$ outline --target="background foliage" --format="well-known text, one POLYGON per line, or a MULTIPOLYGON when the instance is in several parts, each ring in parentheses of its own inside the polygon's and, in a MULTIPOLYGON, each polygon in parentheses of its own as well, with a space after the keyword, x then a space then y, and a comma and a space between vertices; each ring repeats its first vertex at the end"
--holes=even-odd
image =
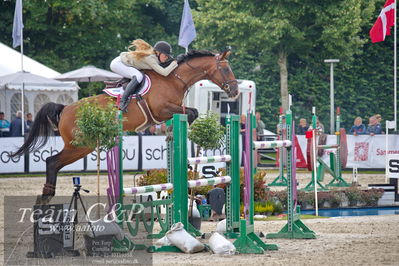
MULTIPOLYGON (((327 130, 329 129, 329 66, 322 61, 328 58, 338 58, 342 61, 335 67, 335 102, 342 110, 342 124, 348 131, 356 116, 362 116, 366 125, 368 117, 377 113, 382 114, 383 119, 393 120, 393 36, 388 37, 384 42, 371 44, 368 34, 386 0, 335 0, 327 1, 305 0, 269 0, 265 1, 215 0, 190 0, 198 37, 191 46, 194 48, 218 50, 232 44, 234 51, 230 61, 237 78, 254 80, 257 85, 257 108, 268 128, 273 131, 278 120, 278 111, 281 104, 281 92, 285 90, 293 95, 295 119, 303 117, 310 119, 311 106, 316 106, 319 115, 327 130), (285 60, 286 74, 279 61, 282 55, 285 60), (284 76, 287 84, 281 86, 284 76)), ((62 73, 90 64, 108 69, 110 61, 128 46, 133 39, 142 38, 152 43, 162 39, 172 43, 175 55, 185 51, 177 45, 183 1, 165 0, 92 0, 78 1, 48 0, 44 1, 24 0, 24 53, 62 73)), ((0 41, 10 46, 15 0, 0 1, 0 41)), ((94 83, 89 85, 81 83, 81 97, 101 92, 102 84, 94 83)))

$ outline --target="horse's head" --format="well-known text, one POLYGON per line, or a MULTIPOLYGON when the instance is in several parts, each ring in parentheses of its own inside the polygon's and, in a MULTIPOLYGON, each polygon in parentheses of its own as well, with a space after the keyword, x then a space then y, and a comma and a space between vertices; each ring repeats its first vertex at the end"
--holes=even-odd
POLYGON ((221 54, 214 55, 215 60, 215 64, 208 74, 210 80, 216 84, 223 90, 227 93, 230 98, 234 98, 238 96, 239 92, 238 83, 232 71, 228 62, 227 57, 231 54, 230 49, 228 49, 221 54))

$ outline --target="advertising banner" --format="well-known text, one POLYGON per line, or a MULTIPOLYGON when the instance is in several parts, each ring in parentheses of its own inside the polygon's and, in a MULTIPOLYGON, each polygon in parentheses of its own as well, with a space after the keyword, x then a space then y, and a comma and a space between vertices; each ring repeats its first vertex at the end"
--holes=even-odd
MULTIPOLYGON (((29 154, 29 172, 46 172, 46 159, 51 156, 58 154, 64 147, 64 143, 61 137, 49 137, 49 139, 45 146, 42 148, 29 154)), ((82 158, 80 160, 68 165, 61 169, 61 171, 82 171, 84 168, 84 162, 82 158)))
MULTIPOLYGON (((377 135, 373 136, 367 135, 357 135, 359 136, 347 135, 348 153, 348 160, 346 168, 380 168, 385 169, 385 148, 385 135, 377 135)), ((396 135, 388 135, 388 154, 399 154, 399 137, 396 135)), ((298 136, 299 143, 303 153, 306 154, 307 148, 305 136, 298 136)), ((331 152, 335 153, 336 149, 325 149, 322 158, 328 165, 330 160, 329 155, 331 152)), ((336 136, 328 135, 326 144, 336 144, 337 142, 336 136)))
POLYGON ((17 151, 18 148, 23 145, 24 142, 22 137, 10 137, 8 138, 0 138, 0 173, 20 173, 24 172, 24 156, 11 158, 10 155, 13 152, 17 151))
POLYGON ((142 168, 146 170, 153 169, 167 168, 167 144, 165 140, 167 136, 142 136, 142 168))
MULTIPOLYGON (((138 158, 139 153, 138 136, 123 136, 123 150, 122 154, 123 158, 123 166, 124 170, 138 170, 138 158)), ((97 170, 97 153, 98 152, 94 151, 87 156, 87 171, 93 171, 97 170)), ((102 151, 100 154, 100 170, 107 170, 106 157, 106 152, 102 151)))

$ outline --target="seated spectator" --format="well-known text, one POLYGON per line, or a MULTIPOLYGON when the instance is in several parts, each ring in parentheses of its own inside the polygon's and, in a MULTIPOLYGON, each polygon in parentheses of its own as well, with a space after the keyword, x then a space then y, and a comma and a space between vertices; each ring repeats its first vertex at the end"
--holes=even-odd
POLYGON ((298 135, 305 135, 306 131, 309 129, 309 125, 308 125, 306 120, 307 119, 301 118, 299 122, 298 129, 298 135))
POLYGON ((21 111, 17 111, 16 114, 16 118, 13 120, 12 121, 10 125, 10 132, 9 136, 12 137, 21 137, 22 135, 22 113, 21 111))
POLYGON ((377 118, 375 116, 371 116, 369 119, 369 124, 366 131, 366 134, 373 136, 377 134, 382 134, 382 130, 381 126, 378 122, 377 118))
POLYGON ((5 118, 4 112, 0 112, 0 137, 7 137, 9 133, 10 122, 7 120, 5 118))
POLYGON ((355 136, 359 135, 367 133, 366 132, 366 128, 364 124, 362 122, 362 118, 360 117, 356 117, 354 121, 354 125, 351 128, 349 133, 355 135, 355 136))

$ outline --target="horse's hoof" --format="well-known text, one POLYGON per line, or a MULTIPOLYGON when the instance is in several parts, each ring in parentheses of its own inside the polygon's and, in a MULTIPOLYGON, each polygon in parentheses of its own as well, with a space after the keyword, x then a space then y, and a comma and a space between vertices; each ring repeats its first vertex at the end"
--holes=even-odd
POLYGON ((36 205, 48 205, 48 204, 52 198, 54 196, 48 195, 38 195, 36 201, 36 205))

